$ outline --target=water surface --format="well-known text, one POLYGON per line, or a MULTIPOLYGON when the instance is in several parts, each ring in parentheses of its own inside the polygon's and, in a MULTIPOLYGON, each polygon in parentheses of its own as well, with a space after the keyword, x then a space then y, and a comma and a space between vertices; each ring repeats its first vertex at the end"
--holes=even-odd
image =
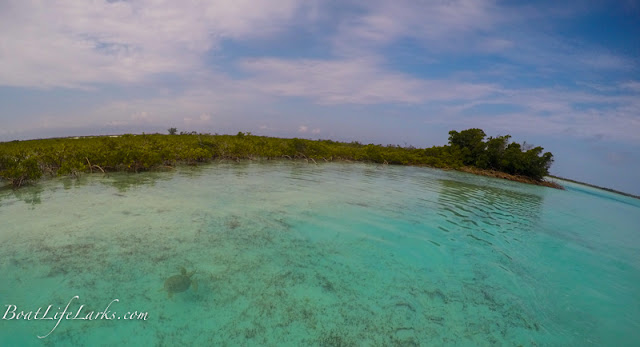
POLYGON ((83 175, 80 179, 56 178, 20 190, 0 189, 0 302, 5 319, 0 320, 0 345, 46 346, 75 345, 304 345, 341 346, 492 345, 531 346, 638 345, 640 338, 640 201, 568 182, 566 191, 453 172, 423 168, 344 163, 273 162, 227 163, 181 168, 174 171, 136 174, 83 175), (68 309, 82 317, 109 307, 114 319, 65 319, 45 338, 58 321, 42 319, 8 319, 14 313, 52 306, 49 317, 62 310, 76 294, 68 309), (191 288, 170 298, 163 289, 165 279, 180 273, 181 266, 195 272, 198 290, 191 288), (147 320, 124 320, 123 314, 134 311, 147 312, 147 320))

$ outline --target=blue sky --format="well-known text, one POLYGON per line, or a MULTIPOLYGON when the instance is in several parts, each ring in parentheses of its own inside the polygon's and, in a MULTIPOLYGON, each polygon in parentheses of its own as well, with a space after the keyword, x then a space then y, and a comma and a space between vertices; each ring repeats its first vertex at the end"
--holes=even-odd
POLYGON ((423 147, 446 144, 448 131, 479 127, 492 136, 510 134, 514 141, 540 145, 555 155, 553 174, 640 194, 640 1, 547 1, 507 2, 483 0, 395 1, 234 0, 230 1, 23 1, 0 0, 0 141, 46 137, 120 133, 165 132, 169 126, 188 131, 231 133, 242 131, 271 136, 318 138, 423 147))

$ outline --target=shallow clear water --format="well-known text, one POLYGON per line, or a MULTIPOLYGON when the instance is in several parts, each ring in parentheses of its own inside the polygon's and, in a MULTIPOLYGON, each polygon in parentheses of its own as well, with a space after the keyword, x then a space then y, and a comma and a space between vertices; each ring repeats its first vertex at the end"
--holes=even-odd
POLYGON ((640 337, 640 201, 568 182, 566 192, 466 174, 422 168, 345 163, 310 165, 303 162, 246 162, 216 164, 161 173, 86 175, 77 180, 66 178, 54 179, 15 191, 0 189, 0 315, 0 345, 44 346, 53 345, 318 345, 335 346, 492 345, 531 346, 638 345, 640 337), (180 273, 180 267, 193 272, 198 288, 175 293, 171 299, 163 288, 165 279, 180 273), (40 316, 51 305, 47 318, 51 318, 69 304, 70 317, 58 319, 33 319, 36 309, 41 308, 40 316), (115 299, 108 309, 115 319, 73 320, 104 309, 115 299), (147 312, 147 320, 125 320, 123 314, 132 311, 147 312), (21 311, 33 311, 29 320, 13 318, 21 311))

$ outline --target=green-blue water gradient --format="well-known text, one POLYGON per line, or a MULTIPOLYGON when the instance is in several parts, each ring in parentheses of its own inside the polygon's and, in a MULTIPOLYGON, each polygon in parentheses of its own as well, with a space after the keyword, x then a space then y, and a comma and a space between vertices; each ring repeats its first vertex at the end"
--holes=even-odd
POLYGON ((640 201, 568 182, 565 191, 452 172, 424 168, 345 163, 308 164, 304 162, 263 161, 259 162, 222 163, 163 172, 133 174, 85 175, 78 179, 56 178, 18 190, 0 190, 0 319, 0 346, 128 345, 367 346, 417 345, 506 346, 632 346, 640 342, 640 201), (114 319, 63 319, 49 335, 57 320, 8 318, 14 313, 50 309, 49 317, 62 310, 76 294, 68 309, 75 314, 83 304, 80 316, 104 310, 109 303, 114 319), (166 278, 179 274, 181 266, 196 273, 197 291, 192 287, 169 298, 163 287, 166 278), (124 320, 123 314, 134 311, 147 312, 147 320, 124 320))

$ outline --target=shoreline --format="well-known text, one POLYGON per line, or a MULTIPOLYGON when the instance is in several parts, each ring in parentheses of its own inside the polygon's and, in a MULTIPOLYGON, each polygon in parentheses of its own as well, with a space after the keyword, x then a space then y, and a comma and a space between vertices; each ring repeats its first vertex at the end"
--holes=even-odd
POLYGON ((548 181, 539 181, 523 176, 513 175, 499 171, 479 169, 474 167, 465 166, 456 170, 458 171, 472 174, 482 176, 497 178, 528 184, 548 187, 562 190, 566 190, 563 186, 557 183, 548 181))
POLYGON ((0 142, 0 178, 17 188, 25 184, 38 182, 43 176, 67 176, 76 177, 82 173, 101 172, 136 172, 167 169, 182 165, 195 165, 223 160, 239 160, 274 159, 304 160, 309 163, 341 161, 424 167, 458 171, 558 189, 563 189, 559 184, 525 176, 511 174, 500 171, 482 169, 463 165, 463 155, 459 147, 448 145, 428 148, 402 147, 398 145, 363 144, 356 141, 350 143, 327 140, 314 140, 260 136, 240 132, 236 135, 228 135, 188 133, 177 135, 153 134, 133 134, 37 139, 22 141, 0 142))
POLYGON ((549 175, 549 177, 560 180, 582 185, 593 188, 598 189, 617 194, 637 199, 640 199, 640 196, 629 193, 624 192, 613 189, 600 186, 566 178, 561 177, 553 175, 549 175))
MULTIPOLYGON (((105 174, 114 173, 135 174, 145 172, 160 172, 175 169, 179 167, 186 167, 204 165, 225 162, 234 162, 238 163, 242 161, 248 162, 273 161, 298 161, 316 165, 333 162, 376 164, 381 165, 392 165, 422 167, 447 171, 456 171, 480 176, 504 179, 509 181, 552 188, 562 190, 566 190, 563 186, 554 182, 546 181, 537 181, 527 177, 508 174, 500 171, 479 169, 478 168, 466 166, 458 168, 444 167, 438 167, 421 164, 398 164, 380 163, 372 161, 354 160, 339 158, 332 158, 329 160, 319 160, 317 161, 312 158, 296 157, 285 156, 278 158, 253 156, 245 158, 215 158, 209 161, 191 162, 187 161, 174 163, 173 165, 163 165, 150 168, 146 170, 135 171, 121 170, 111 170, 101 171, 95 168, 91 171, 79 172, 68 175, 47 175, 34 181, 27 182, 19 187, 13 187, 13 189, 17 189, 23 186, 32 186, 37 184, 37 182, 50 178, 65 176, 73 178, 77 178, 82 174, 105 174)), ((12 183, 8 181, 4 184, 0 184, 0 189, 7 188, 11 189, 12 183)), ((550 177, 557 178, 551 175, 550 177)))

